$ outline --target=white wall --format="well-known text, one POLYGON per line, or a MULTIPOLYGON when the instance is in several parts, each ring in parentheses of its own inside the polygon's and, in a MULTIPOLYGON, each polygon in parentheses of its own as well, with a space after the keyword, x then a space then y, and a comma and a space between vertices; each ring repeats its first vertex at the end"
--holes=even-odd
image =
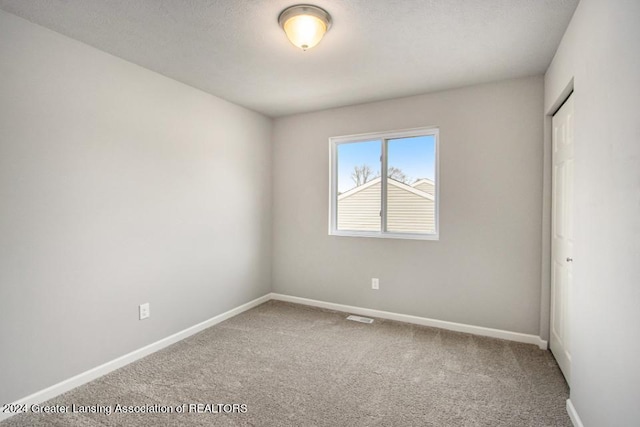
POLYGON ((270 292, 271 226, 271 120, 0 11, 0 368, 0 402, 11 402, 270 292), (151 319, 137 321, 137 305, 144 302, 151 302, 151 319))
POLYGON ((545 78, 545 110, 550 114, 561 98, 563 90, 573 79, 575 92, 575 239, 573 304, 570 311, 572 358, 571 400, 585 427, 640 425, 640 315, 640 9, 638 0, 582 0, 577 9, 545 78))
POLYGON ((543 77, 532 77, 436 93, 280 118, 274 123, 274 203, 273 290, 284 294, 531 334, 539 334, 540 312, 543 140, 543 77), (440 241, 420 241, 328 236, 328 137, 417 127, 440 126, 440 241), (380 277, 380 291, 370 290, 371 277, 380 277))

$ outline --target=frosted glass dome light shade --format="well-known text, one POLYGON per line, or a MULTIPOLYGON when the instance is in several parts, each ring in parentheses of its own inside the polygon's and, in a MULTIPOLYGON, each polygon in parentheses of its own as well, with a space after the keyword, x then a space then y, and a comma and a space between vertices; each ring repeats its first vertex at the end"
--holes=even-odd
POLYGON ((285 32, 288 38, 293 45, 303 50, 307 50, 317 45, 331 26, 331 17, 326 11, 318 7, 310 5, 295 5, 286 9, 279 14, 278 22, 285 32))

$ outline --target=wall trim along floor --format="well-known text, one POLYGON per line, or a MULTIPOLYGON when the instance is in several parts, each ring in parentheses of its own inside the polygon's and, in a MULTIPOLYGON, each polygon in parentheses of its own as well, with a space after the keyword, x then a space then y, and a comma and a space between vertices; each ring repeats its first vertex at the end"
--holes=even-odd
POLYGON ((584 427, 584 426, 577 412, 570 399, 567 399, 566 405, 566 409, 569 416, 574 426, 575 427, 584 427))
POLYGON ((271 293, 271 299, 295 303, 360 315, 371 317, 375 317, 437 328, 466 333, 537 345, 541 349, 546 350, 548 345, 547 341, 541 339, 539 336, 503 330, 471 325, 415 316, 340 304, 298 297, 275 293, 271 293))
MULTIPOLYGON (((547 341, 542 340, 539 336, 483 327, 377 310, 322 301, 274 293, 270 293, 265 295, 160 340, 56 384, 13 402, 14 405, 27 407, 44 402, 70 390, 93 380, 155 352, 250 309, 271 300, 277 300, 328 309, 348 313, 392 320, 426 326, 519 342, 537 345, 543 350, 547 350, 547 341)), ((568 399, 567 404, 567 410, 576 427, 582 426, 575 410, 568 399)), ((10 413, 0 413, 0 421, 16 414, 10 413)))

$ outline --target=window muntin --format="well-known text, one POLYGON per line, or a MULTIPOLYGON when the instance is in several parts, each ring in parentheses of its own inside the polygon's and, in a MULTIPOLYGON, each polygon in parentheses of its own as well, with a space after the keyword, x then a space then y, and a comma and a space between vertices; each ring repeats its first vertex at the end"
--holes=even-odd
POLYGON ((330 234, 336 235, 438 240, 438 128, 423 128, 410 130, 330 138, 331 164, 330 173, 330 234), (380 171, 386 171, 384 180, 380 171))

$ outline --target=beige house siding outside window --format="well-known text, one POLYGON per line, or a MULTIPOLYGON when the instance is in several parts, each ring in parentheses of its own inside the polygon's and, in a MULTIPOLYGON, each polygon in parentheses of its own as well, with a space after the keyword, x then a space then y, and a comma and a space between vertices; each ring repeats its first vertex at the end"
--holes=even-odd
MULTIPOLYGON (((394 232, 414 232, 431 233, 435 231, 435 206, 433 193, 435 188, 433 181, 426 179, 417 180, 412 186, 388 178, 388 197, 387 230, 394 232)), ((338 230, 380 231, 380 206, 381 178, 379 177, 338 196, 338 230)))

